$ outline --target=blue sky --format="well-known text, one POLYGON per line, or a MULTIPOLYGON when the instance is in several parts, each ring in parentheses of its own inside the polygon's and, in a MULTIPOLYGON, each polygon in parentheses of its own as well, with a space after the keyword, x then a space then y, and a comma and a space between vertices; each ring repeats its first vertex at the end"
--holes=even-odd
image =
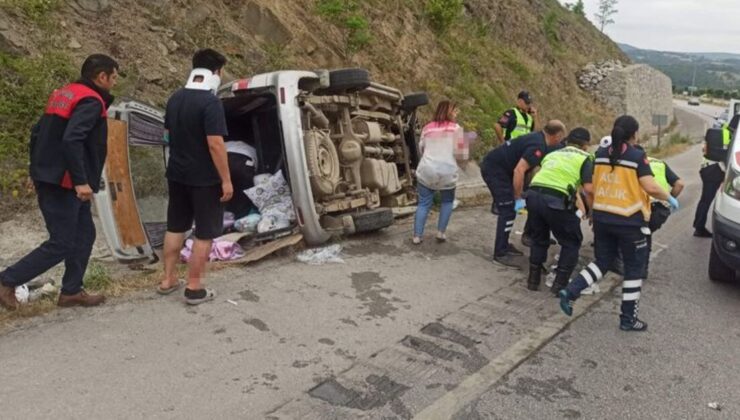
MULTIPOLYGON (((617 5, 618 13, 613 17, 615 23, 607 27, 605 31, 615 41, 629 44, 640 48, 662 50, 689 52, 728 52, 740 54, 740 0, 619 0, 617 5)), ((586 15, 591 21, 595 21, 594 14, 597 10, 599 0, 584 0, 586 15)), ((563 3, 575 2, 575 0, 559 0, 563 3)))

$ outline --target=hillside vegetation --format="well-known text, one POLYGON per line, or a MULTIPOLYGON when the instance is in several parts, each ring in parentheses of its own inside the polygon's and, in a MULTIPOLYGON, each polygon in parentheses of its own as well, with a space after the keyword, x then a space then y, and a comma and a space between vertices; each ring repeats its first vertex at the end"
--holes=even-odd
POLYGON ((82 59, 91 52, 106 52, 121 62, 121 82, 116 94, 161 106, 171 91, 180 86, 187 75, 191 53, 199 47, 212 47, 223 51, 230 60, 224 81, 271 70, 292 68, 311 69, 355 66, 370 69, 375 80, 402 88, 406 92, 427 90, 435 101, 445 96, 460 101, 464 126, 481 133, 484 143, 478 154, 489 148, 494 134, 492 128, 500 113, 513 103, 517 91, 526 88, 533 94, 543 119, 557 117, 570 126, 578 124, 603 132, 613 115, 576 86, 575 72, 589 62, 611 59, 628 60, 619 48, 582 17, 566 10, 555 0, 252 0, 215 0, 207 2, 191 0, 0 0, 0 189, 3 209, 18 204, 31 193, 25 182, 26 177, 28 133, 52 89, 74 78, 82 59))

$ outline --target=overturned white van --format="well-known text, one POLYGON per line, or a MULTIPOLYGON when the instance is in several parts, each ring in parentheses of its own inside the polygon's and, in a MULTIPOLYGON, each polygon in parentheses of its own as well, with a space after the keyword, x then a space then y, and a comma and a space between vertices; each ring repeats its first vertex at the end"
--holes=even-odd
MULTIPOLYGON (((426 93, 403 94, 397 89, 372 82, 367 71, 360 69, 343 69, 332 71, 278 71, 232 82, 221 87, 219 94, 224 106, 230 137, 248 140, 258 150, 258 173, 275 173, 281 169, 290 186, 296 219, 288 231, 301 233, 309 246, 323 243, 333 234, 348 234, 382 229, 393 222, 392 207, 414 204, 413 171, 418 162, 416 109, 429 103, 426 93)), ((161 247, 165 230, 167 196, 165 174, 168 153, 163 134, 163 112, 131 100, 117 104, 109 110, 108 156, 101 187, 95 201, 104 232, 114 257, 122 261, 156 258, 155 250, 161 247)), ((252 237, 254 245, 264 244, 286 233, 282 231, 252 237)))

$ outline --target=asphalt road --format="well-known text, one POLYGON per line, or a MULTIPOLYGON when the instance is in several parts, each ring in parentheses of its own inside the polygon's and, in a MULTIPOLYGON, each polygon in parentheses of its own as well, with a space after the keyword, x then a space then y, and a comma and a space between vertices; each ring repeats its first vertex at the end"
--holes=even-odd
POLYGON ((740 322, 740 284, 713 284, 706 275, 710 240, 691 237, 691 223, 700 188, 697 172, 699 161, 699 150, 695 147, 688 152, 669 160, 671 165, 687 182, 687 188, 681 198, 684 208, 672 216, 655 238, 659 254, 653 261, 640 304, 642 317, 650 324, 646 333, 625 333, 618 330, 619 294, 612 294, 533 355, 523 364, 457 413, 456 419, 735 419, 740 418, 740 322), (722 411, 709 408, 709 403, 718 403, 722 411))
MULTIPOLYGON (((641 335, 626 335, 617 331, 617 298, 598 296, 579 300, 578 314, 586 314, 574 320, 561 314, 554 299, 545 290, 535 293, 525 290, 525 272, 495 266, 490 260, 495 219, 484 206, 455 211, 445 245, 432 241, 434 216, 430 221, 427 240, 420 246, 410 245, 411 220, 406 219, 377 234, 344 240, 343 263, 308 266, 287 255, 247 267, 232 267, 209 273, 208 282, 220 294, 215 302, 189 309, 175 296, 162 298, 149 291, 111 302, 100 308, 59 310, 0 334, 0 419, 58 418, 298 419, 521 418, 739 418, 740 365, 737 354, 740 286, 710 284, 705 272, 710 242, 691 237, 689 228, 700 189, 696 174, 700 158, 697 146, 669 162, 688 182, 682 208, 656 237, 655 247, 661 255, 654 261, 641 308, 651 331, 641 335), (725 406, 722 412, 713 412, 705 406, 714 400, 725 406)), ((590 260, 591 249, 584 246, 582 263, 590 260)), ((518 217, 515 232, 521 231, 523 219, 518 217)))

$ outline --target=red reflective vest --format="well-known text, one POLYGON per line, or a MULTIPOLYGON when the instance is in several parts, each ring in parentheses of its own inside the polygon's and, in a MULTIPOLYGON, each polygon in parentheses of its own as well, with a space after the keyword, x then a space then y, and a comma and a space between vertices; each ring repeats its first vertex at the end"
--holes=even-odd
MULTIPOLYGON (((51 95, 46 105, 45 115, 55 115, 65 120, 69 120, 77 104, 83 99, 92 97, 98 100, 102 106, 101 118, 107 118, 107 107, 102 97, 94 90, 80 83, 72 83, 54 91, 51 95)), ((63 188, 75 189, 69 171, 65 171, 60 183, 63 188)), ((63 135, 63 132, 59 134, 63 135)))

